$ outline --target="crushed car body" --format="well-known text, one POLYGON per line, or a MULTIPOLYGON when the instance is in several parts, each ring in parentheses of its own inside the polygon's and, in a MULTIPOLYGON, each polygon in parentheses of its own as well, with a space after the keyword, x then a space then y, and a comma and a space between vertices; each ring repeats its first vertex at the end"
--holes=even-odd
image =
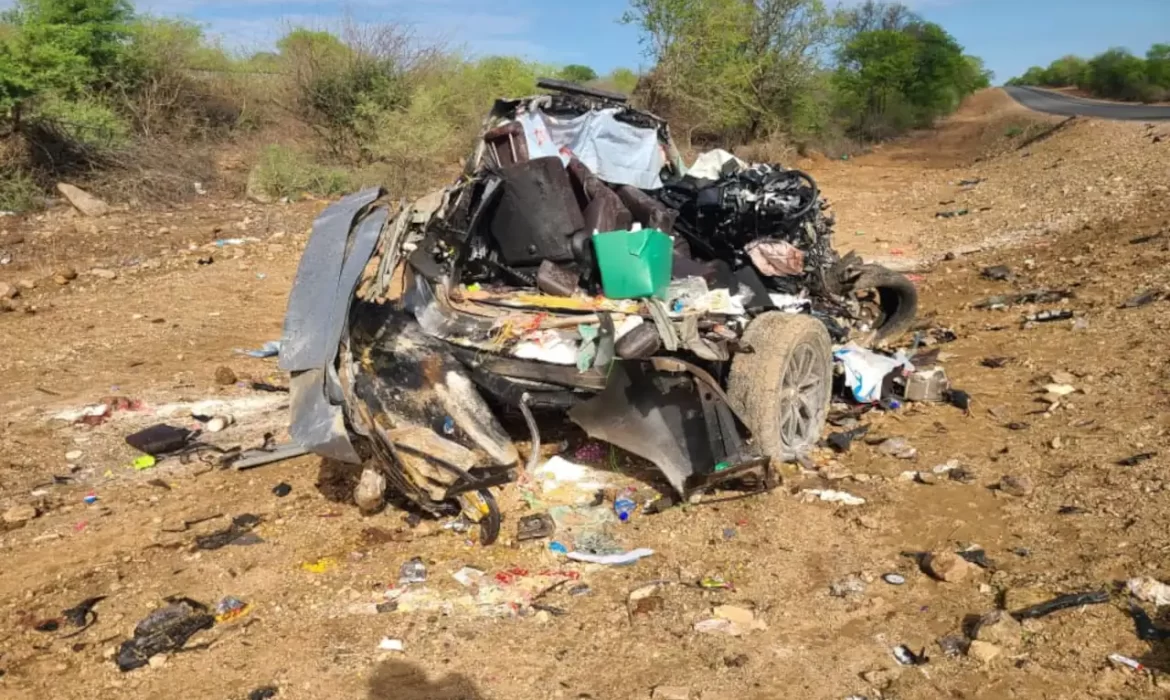
POLYGON ((530 468, 539 457, 538 413, 565 414, 588 434, 653 462, 680 496, 723 479, 771 480, 770 461, 797 459, 820 439, 833 385, 833 345, 851 339, 869 343, 898 334, 913 322, 917 300, 913 285, 900 275, 833 250, 832 218, 812 176, 779 166, 746 163, 724 151, 712 151, 686 170, 662 119, 629 106, 623 96, 542 80, 543 96, 496 101, 463 174, 455 183, 407 205, 374 188, 348 196, 326 209, 316 221, 290 296, 280 362, 292 375, 292 438, 322 456, 379 471, 389 485, 433 514, 460 512, 481 526, 480 541, 493 541, 500 523, 491 488, 509 480, 522 459, 501 419, 527 426, 530 468))

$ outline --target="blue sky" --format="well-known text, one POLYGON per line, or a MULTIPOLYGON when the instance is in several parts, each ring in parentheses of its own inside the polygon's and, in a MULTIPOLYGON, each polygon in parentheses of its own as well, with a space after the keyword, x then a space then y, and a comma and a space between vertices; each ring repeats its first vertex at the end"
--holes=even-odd
MULTIPOLYGON (((584 63, 603 74, 616 66, 637 67, 645 63, 635 29, 617 24, 628 0, 137 0, 138 9, 156 14, 185 17, 202 23, 232 48, 268 48, 288 25, 335 28, 344 14, 359 22, 401 22, 411 25, 420 36, 436 39, 474 54, 506 53, 555 64, 584 63)), ((1123 46, 1141 54, 1154 42, 1170 42, 1170 0, 904 0, 911 8, 950 31, 971 53, 983 57, 1000 82, 1023 72, 1029 65, 1044 65, 1066 53, 1090 56, 1112 46, 1123 46)), ((12 1, 0 0, 0 8, 12 1)))

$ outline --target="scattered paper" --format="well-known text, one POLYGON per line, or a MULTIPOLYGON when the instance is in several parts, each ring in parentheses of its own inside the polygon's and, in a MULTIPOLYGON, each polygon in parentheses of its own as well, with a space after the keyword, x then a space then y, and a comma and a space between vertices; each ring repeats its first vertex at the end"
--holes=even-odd
POLYGON ((618 554, 602 555, 591 554, 583 552, 570 552, 566 555, 569 559, 586 563, 590 563, 606 565, 624 565, 631 564, 654 553, 652 549, 641 548, 618 554))

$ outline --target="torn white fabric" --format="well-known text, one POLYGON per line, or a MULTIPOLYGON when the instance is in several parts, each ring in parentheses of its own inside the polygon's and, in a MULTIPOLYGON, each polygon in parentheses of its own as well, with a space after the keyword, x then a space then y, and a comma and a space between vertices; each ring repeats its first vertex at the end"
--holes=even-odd
POLYGON ((555 117, 537 109, 518 115, 517 120, 523 127, 530 159, 559 155, 566 165, 572 156, 576 157, 602 180, 610 184, 627 185, 646 190, 660 189, 662 185, 660 174, 666 163, 665 155, 655 129, 637 127, 615 119, 618 109, 595 110, 571 119, 555 117))

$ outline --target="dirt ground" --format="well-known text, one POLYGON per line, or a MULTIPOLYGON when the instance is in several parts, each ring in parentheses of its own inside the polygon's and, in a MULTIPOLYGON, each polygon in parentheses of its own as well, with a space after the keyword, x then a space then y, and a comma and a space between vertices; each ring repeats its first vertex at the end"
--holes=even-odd
POLYGON ((411 527, 400 509, 365 518, 337 492, 347 476, 309 457, 240 473, 172 459, 138 472, 124 435, 161 419, 187 426, 192 402, 220 402, 199 410, 232 413, 238 424, 212 438, 221 445, 259 446, 265 432, 283 431, 286 394, 253 391, 248 380, 284 383, 273 362, 238 354, 279 337, 285 299, 318 202, 263 206, 208 198, 175 211, 127 211, 90 221, 60 207, 30 219, 0 218, 0 281, 21 287, 12 312, 0 313, 0 511, 32 504, 39 517, 0 528, 0 697, 245 699, 255 688, 275 686, 280 698, 497 699, 682 697, 701 698, 1170 698, 1170 647, 1139 639, 1124 597, 1027 621, 991 660, 946 655, 936 641, 969 630, 972 617, 1073 592, 1109 590, 1134 575, 1169 579, 1170 466, 1170 301, 1119 309, 1138 292, 1170 288, 1170 126, 1077 121, 1028 146, 1018 146, 1058 121, 1025 112, 996 90, 979 94, 942 127, 848 161, 804 161, 835 208, 839 247, 916 270, 925 321, 954 330, 958 339, 938 346, 951 383, 971 394, 970 416, 951 406, 916 404, 893 413, 866 414, 872 436, 902 436, 918 450, 914 460, 898 460, 859 442, 848 455, 815 454, 818 470, 789 475, 782 488, 763 495, 634 516, 615 533, 624 546, 653 548, 655 554, 626 568, 567 564, 540 542, 513 543, 517 519, 529 512, 518 484, 504 488, 504 538, 484 548, 438 521, 411 527), (442 596, 461 592, 451 574, 468 565, 488 573, 559 571, 590 587, 584 596, 555 590, 543 600, 559 615, 479 616, 464 610, 361 614, 397 582, 400 565, 416 556, 428 563, 428 586, 442 596), (212 605, 230 594, 250 603, 247 614, 197 634, 183 650, 132 672, 119 673, 111 654, 167 596, 185 596, 212 605), (951 583, 920 572, 914 553, 971 547, 982 547, 992 565, 951 583), (244 512, 260 516, 258 544, 203 551, 193 543, 244 512), (693 628, 723 603, 752 609, 766 627, 735 637, 693 628), (982 298, 1038 288, 1070 290, 1067 301, 992 311, 973 307, 982 298), (139 401, 98 426, 75 425, 61 415, 112 395, 139 401), (104 596, 91 627, 37 631, 39 624, 92 596, 104 596), (667 584, 632 616, 626 596, 649 581, 690 583, 720 575, 733 589, 667 584), (952 460, 975 479, 918 483, 899 476, 952 460), (867 500, 858 507, 803 500, 796 494, 811 487, 843 490, 867 500), (929 664, 901 667, 890 652, 898 644, 927 651, 929 664), (1024 325, 1023 315, 1048 308, 1072 310, 1074 319, 1024 325), (1035 491, 1022 497, 994 487, 1004 475, 1030 478, 1035 491), (994 264, 1010 265, 1015 279, 990 282, 979 271, 994 264), (1054 409, 1044 401, 1048 383, 1075 387, 1054 409), (1146 672, 1113 666, 1111 652, 1140 660, 1146 672), (853 576, 860 582, 844 598, 831 595, 831 585, 853 576), (240 381, 217 385, 218 368, 229 366, 240 381), (378 650, 382 638, 402 640, 404 652, 378 650), (1131 467, 1117 462, 1140 452, 1158 454, 1131 467), (80 274, 65 285, 52 279, 68 266, 80 274), (904 586, 882 581, 887 572, 905 576, 904 586), (293 488, 283 499, 271 492, 282 481, 293 488), (996 369, 985 358, 1008 358, 996 369))

